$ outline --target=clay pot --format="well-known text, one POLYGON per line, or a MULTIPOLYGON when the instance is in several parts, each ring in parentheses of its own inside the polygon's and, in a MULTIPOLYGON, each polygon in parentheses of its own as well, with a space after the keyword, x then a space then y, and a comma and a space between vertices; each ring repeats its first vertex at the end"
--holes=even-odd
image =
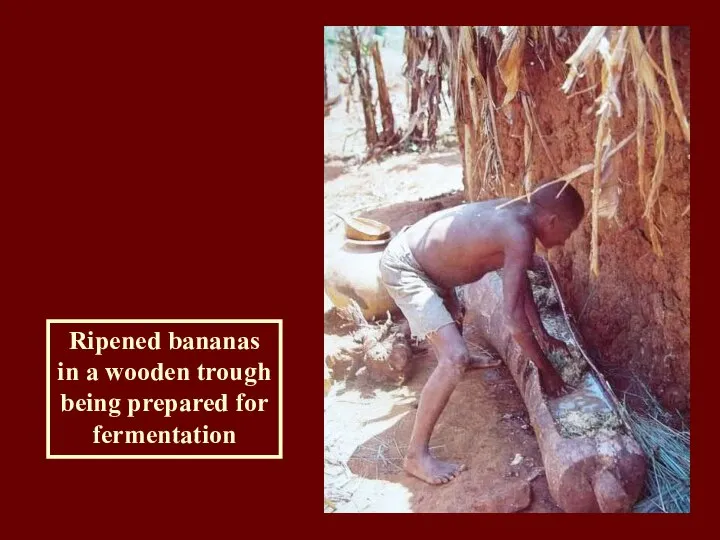
POLYGON ((398 313, 397 307, 381 281, 379 267, 380 260, 386 245, 355 245, 346 242, 339 250, 327 259, 325 273, 325 292, 335 306, 341 308, 347 306, 351 299, 355 300, 361 309, 365 318, 369 321, 373 319, 384 319, 387 312, 398 313))

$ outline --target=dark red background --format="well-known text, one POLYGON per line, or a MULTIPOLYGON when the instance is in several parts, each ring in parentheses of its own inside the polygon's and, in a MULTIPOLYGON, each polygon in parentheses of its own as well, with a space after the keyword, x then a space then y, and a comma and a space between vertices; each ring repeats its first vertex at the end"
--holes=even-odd
MULTIPOLYGON (((320 533, 354 535, 507 534, 517 526, 536 536, 588 535, 591 530, 572 516, 471 516, 469 533, 434 516, 416 516, 397 529, 382 525, 376 515, 359 516, 364 526, 325 529, 320 512, 322 411, 319 359, 321 354, 319 281, 323 248, 318 229, 322 215, 319 152, 322 137, 319 104, 321 21, 331 10, 336 19, 358 21, 358 5, 256 4, 253 18, 240 4, 128 3, 87 3, 3 4, 3 115, 4 289, 7 326, 3 327, 4 439, 8 528, 78 538, 121 534, 211 538, 254 533, 272 535, 287 524, 320 533), (45 460, 45 320, 51 318, 284 318, 284 459, 271 461, 219 460, 45 460)), ((710 68, 694 71, 693 98, 708 112, 692 118, 696 150, 693 216, 699 230, 712 235, 717 172, 714 163, 714 86, 710 68)), ((713 386, 718 367, 711 354, 696 356, 693 462, 693 513, 704 514, 714 499, 709 431, 714 422, 713 386)), ((696 305, 693 347, 711 352, 716 289, 710 248, 695 246, 692 280, 706 301, 696 305)), ((604 537, 646 535, 654 527, 687 533, 689 516, 591 516, 604 537)), ((713 65, 714 30, 693 25, 693 65, 713 65)), ((407 4, 382 5, 383 14, 413 25, 407 4)), ((500 22, 507 19, 507 4, 457 8, 466 14, 481 11, 486 19, 496 6, 500 22)), ((537 4, 547 23, 560 24, 567 7, 537 4)), ((586 9, 597 20, 595 4, 573 4, 574 14, 586 9)), ((643 4, 625 4, 622 12, 644 11, 643 4)), ((695 244, 707 242, 696 232, 695 244)))
POLYGON ((278 351, 279 327, 277 323, 258 324, 232 323, 113 324, 88 322, 84 323, 51 323, 50 395, 51 401, 51 454, 77 455, 102 454, 166 455, 170 454, 193 455, 279 455, 278 351), (235 444, 163 444, 157 443, 125 444, 125 434, 119 434, 118 443, 103 443, 101 431, 96 444, 93 429, 100 424, 103 431, 128 430, 153 431, 177 429, 191 431, 206 426, 208 431, 235 431, 235 444), (165 398, 183 399, 204 398, 216 400, 227 393, 227 412, 214 411, 180 412, 180 405, 169 417, 151 407, 149 411, 141 410, 128 417, 128 399, 165 398), (71 349, 71 332, 82 332, 88 337, 91 330, 94 338, 101 336, 108 338, 129 336, 149 338, 159 331, 159 349, 106 349, 98 356, 95 350, 71 349), (257 337, 260 345, 257 350, 199 350, 171 349, 169 331, 177 337, 215 336, 220 337, 257 337), (244 381, 218 380, 198 380, 197 366, 234 368, 256 367, 260 364, 270 370, 270 380, 260 381, 258 372, 254 386, 246 386, 244 381), (175 380, 109 380, 105 368, 154 368, 163 363, 163 369, 175 368, 175 380), (62 393, 73 400, 88 399, 88 392, 93 398, 120 398, 119 416, 111 417, 108 412, 71 409, 62 411, 62 393), (244 400, 267 398, 263 412, 236 411, 236 395, 245 392, 244 400), (63 374, 68 367, 78 368, 78 380, 58 380, 58 362, 62 363, 63 374), (87 381, 87 370, 90 366, 98 369, 98 381, 87 381), (188 380, 178 380, 180 367, 188 368, 188 380))

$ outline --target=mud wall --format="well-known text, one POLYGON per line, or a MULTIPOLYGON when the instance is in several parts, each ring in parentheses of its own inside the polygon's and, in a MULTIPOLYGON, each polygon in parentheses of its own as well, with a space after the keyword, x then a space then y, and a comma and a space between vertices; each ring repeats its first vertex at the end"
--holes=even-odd
MULTIPOLYGON (((641 218, 644 207, 639 193, 636 142, 632 141, 613 160, 621 191, 619 208, 615 219, 600 219, 600 276, 594 279, 590 278, 590 193, 592 173, 573 181, 586 203, 588 217, 563 248, 549 254, 549 258, 557 269, 572 310, 580 318, 579 326, 590 347, 598 353, 605 369, 612 376, 614 367, 632 371, 642 378, 667 406, 689 413, 690 319, 690 212, 690 156, 673 109, 666 83, 657 78, 664 99, 667 124, 665 170, 660 196, 661 215, 658 219, 664 256, 660 258, 653 253, 645 220, 641 218)), ((594 99, 597 93, 591 91, 569 98, 559 90, 567 73, 561 57, 554 64, 546 58, 543 66, 529 46, 526 50, 525 66, 528 87, 535 103, 535 112, 551 156, 562 175, 593 161, 596 127, 594 99)), ((508 177, 519 183, 523 176, 523 114, 516 98, 509 107, 514 120, 511 125, 502 113, 498 114, 499 139, 508 177)), ((690 119, 690 33, 688 27, 671 27, 673 65, 686 114, 690 119)), ((621 87, 622 117, 613 120, 612 131, 615 144, 632 132, 636 125, 637 109, 634 84, 627 79, 621 87)), ((533 180, 554 178, 558 175, 536 135, 533 141, 533 180)), ((650 119, 647 130, 646 169, 652 172, 654 165, 654 126, 650 119)), ((653 59, 662 67, 659 28, 648 44, 653 59)), ((583 90, 589 86, 582 78, 575 90, 583 90)))

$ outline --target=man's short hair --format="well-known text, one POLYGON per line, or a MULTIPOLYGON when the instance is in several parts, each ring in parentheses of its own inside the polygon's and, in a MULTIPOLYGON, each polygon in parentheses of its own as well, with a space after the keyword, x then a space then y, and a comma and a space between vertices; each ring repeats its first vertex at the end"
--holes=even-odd
POLYGON ((537 188, 531 197, 531 203, 541 208, 558 216, 561 221, 577 226, 582 221, 585 211, 585 207, 582 198, 575 188, 569 184, 567 185, 563 182, 557 182, 544 184, 537 188), (563 191, 558 198, 558 193, 562 190, 563 191))

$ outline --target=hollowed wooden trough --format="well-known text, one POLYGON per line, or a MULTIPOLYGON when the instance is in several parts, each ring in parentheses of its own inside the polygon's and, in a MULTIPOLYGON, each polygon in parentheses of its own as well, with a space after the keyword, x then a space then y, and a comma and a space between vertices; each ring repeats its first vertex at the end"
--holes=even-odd
POLYGON ((488 274, 478 281, 464 287, 459 291, 466 307, 466 332, 478 332, 503 358, 523 398, 540 447, 551 495, 560 508, 567 512, 629 512, 641 493, 646 473, 646 458, 623 421, 622 411, 602 375, 597 371, 582 347, 581 339, 561 297, 551 268, 546 262, 547 270, 534 273, 533 287, 536 298, 541 307, 541 317, 549 333, 567 343, 573 354, 563 360, 551 359, 566 382, 575 386, 575 390, 560 398, 548 399, 541 390, 538 372, 511 336, 504 320, 502 278, 498 272, 488 274))

